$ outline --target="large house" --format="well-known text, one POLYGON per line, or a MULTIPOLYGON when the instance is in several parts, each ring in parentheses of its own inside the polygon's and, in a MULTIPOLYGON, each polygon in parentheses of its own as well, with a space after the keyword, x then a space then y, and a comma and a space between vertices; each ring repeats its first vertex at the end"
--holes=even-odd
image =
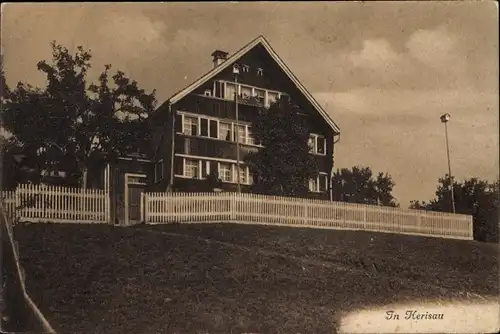
POLYGON ((253 180, 249 168, 244 164, 245 156, 261 148, 252 135, 252 121, 257 115, 258 108, 267 107, 277 99, 288 99, 300 108, 310 131, 311 154, 315 156, 320 166, 320 174, 309 183, 311 197, 327 199, 331 196, 329 181, 333 169, 334 145, 340 129, 326 112, 311 95, 280 58, 262 35, 231 55, 218 49, 212 53, 214 67, 194 82, 175 94, 162 104, 150 119, 153 133, 153 149, 149 156, 140 156, 121 158, 108 173, 111 177, 110 186, 114 194, 114 215, 116 220, 128 222, 139 219, 140 193, 146 189, 161 192, 171 189, 178 191, 200 191, 208 175, 215 172, 222 182, 222 191, 236 191, 237 177, 239 171, 242 191, 247 191, 253 180), (236 127, 238 123, 240 169, 237 170, 237 148, 236 127), (238 103, 238 122, 236 122, 236 103, 238 103))

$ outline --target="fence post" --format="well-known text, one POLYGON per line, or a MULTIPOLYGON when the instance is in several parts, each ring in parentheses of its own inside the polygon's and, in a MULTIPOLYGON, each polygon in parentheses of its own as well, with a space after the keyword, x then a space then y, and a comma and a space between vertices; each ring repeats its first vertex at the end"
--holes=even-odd
POLYGON ((141 192, 140 197, 140 215, 141 223, 145 223, 144 203, 145 199, 144 192, 141 192))
POLYGON ((233 222, 234 222, 235 218, 235 193, 231 193, 230 201, 229 205, 230 209, 230 221, 233 222))
POLYGON ((143 192, 142 194, 141 192, 141 218, 143 219, 143 223, 147 224, 149 220, 148 214, 149 212, 149 196, 148 194, 143 192))
POLYGON ((22 209, 20 208, 21 200, 21 192, 23 185, 21 184, 16 187, 15 194, 14 213, 12 216, 15 217, 15 221, 18 222, 21 217, 21 211, 22 209))
POLYGON ((303 206, 304 208, 304 225, 308 225, 308 207, 307 202, 304 202, 303 206))
POLYGON ((111 224, 111 192, 109 191, 109 187, 105 187, 104 200, 104 210, 106 210, 105 215, 106 213, 106 223, 111 224))
POLYGON ((363 227, 366 232, 367 229, 367 213, 368 207, 365 205, 363 209, 363 227))
POLYGON ((421 230, 421 213, 417 211, 416 213, 417 219, 417 230, 420 234, 421 230))
POLYGON ((469 240, 474 240, 474 233, 473 229, 474 221, 473 216, 469 216, 467 219, 467 220, 469 224, 469 240))

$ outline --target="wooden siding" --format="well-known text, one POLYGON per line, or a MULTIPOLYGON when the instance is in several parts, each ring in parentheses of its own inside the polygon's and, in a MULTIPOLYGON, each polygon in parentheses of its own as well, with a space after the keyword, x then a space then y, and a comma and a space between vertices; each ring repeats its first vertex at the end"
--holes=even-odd
MULTIPOLYGON (((175 181, 175 185, 174 187, 175 191, 180 192, 194 192, 194 193, 198 192, 202 189, 208 191, 207 180, 192 179, 182 178, 177 178, 175 181)), ((237 191, 237 183, 222 183, 221 187, 222 191, 227 192, 233 192, 237 191)), ((241 188, 242 192, 250 192, 250 186, 241 184, 241 188)))

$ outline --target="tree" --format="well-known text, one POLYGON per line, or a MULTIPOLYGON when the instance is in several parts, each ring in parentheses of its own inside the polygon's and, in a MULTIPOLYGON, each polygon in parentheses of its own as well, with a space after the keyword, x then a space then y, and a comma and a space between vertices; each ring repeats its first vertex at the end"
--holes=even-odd
POLYGON ((8 95, 9 89, 6 82, 5 75, 3 67, 3 55, 0 55, 0 98, 3 102, 3 99, 8 95))
POLYGON ((251 128, 257 141, 264 145, 260 150, 245 157, 245 161, 248 165, 254 180, 253 191, 265 194, 287 196, 306 196, 308 192, 308 183, 310 179, 318 175, 318 166, 313 156, 309 154, 309 148, 308 143, 309 133, 303 119, 298 113, 298 107, 285 100, 281 100, 271 105, 268 109, 261 109, 251 128))
MULTIPOLYGON (((500 182, 498 181, 492 183, 474 177, 460 182, 453 181, 453 186, 455 201, 456 213, 469 215, 473 215, 474 235, 474 239, 479 241, 494 242, 499 242, 499 218, 498 214, 499 206, 500 182)), ((428 202, 412 201, 409 208, 435 211, 448 212, 452 212, 450 185, 448 174, 443 177, 438 179, 437 189, 435 193, 436 197, 428 202)))
POLYGON ((345 168, 336 171, 332 177, 333 197, 334 201, 340 201, 365 204, 390 206, 394 207, 398 205, 392 194, 392 189, 396 185, 389 174, 379 173, 374 178, 372 170, 368 167, 355 166, 351 169, 345 168))
POLYGON ((82 187, 87 187, 87 172, 102 163, 103 158, 110 159, 128 153, 140 147, 144 147, 149 141, 149 133, 147 123, 148 116, 156 107, 155 91, 148 93, 138 87, 138 83, 126 77, 123 72, 118 71, 110 78, 111 65, 105 65, 105 69, 100 75, 97 83, 87 84, 87 75, 92 57, 89 51, 84 51, 80 45, 74 56, 64 47, 52 41, 52 64, 42 61, 38 62, 38 69, 47 77, 47 86, 43 89, 34 88, 28 84, 20 83, 11 93, 7 102, 4 117, 5 126, 22 146, 28 155, 39 161, 43 168, 63 170, 69 175, 78 177, 82 187))

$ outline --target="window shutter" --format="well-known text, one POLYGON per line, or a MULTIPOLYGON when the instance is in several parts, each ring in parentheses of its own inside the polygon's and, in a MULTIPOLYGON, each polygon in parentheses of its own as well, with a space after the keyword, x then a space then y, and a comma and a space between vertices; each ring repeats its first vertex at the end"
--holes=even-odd
POLYGON ((178 132, 182 132, 182 115, 177 114, 175 117, 175 131, 178 132))
POLYGON ((208 119, 202 118, 201 119, 201 136, 208 136, 208 123, 209 123, 208 119))

